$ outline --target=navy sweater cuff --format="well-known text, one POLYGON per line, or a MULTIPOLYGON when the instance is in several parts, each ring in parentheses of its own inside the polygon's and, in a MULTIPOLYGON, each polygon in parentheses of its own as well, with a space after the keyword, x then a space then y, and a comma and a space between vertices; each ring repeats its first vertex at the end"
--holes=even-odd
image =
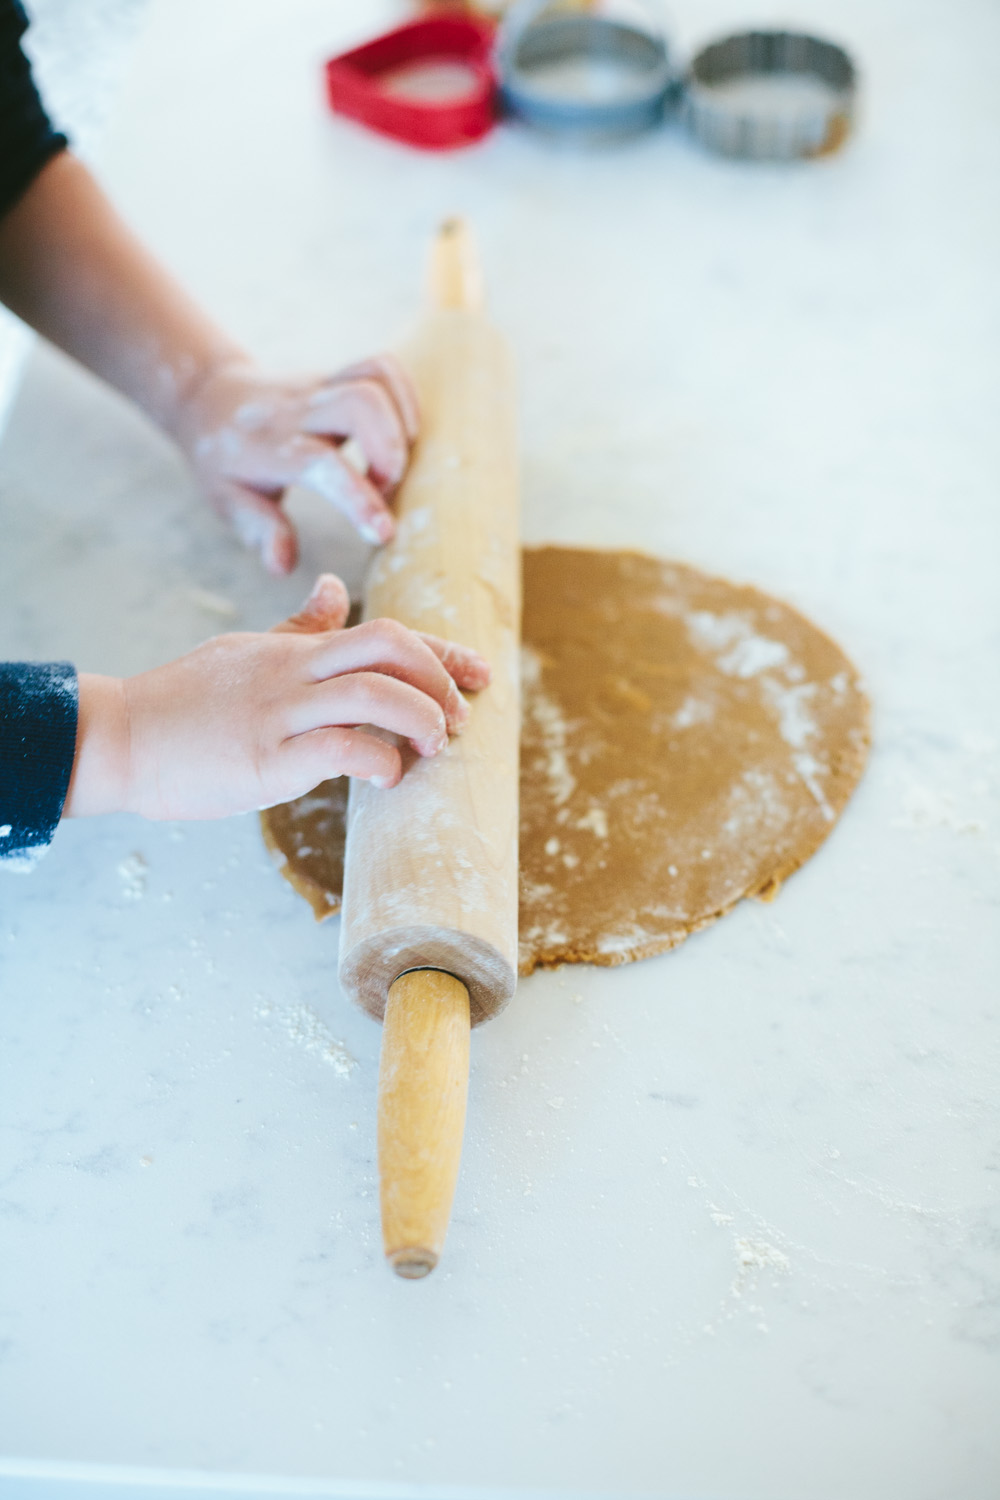
POLYGON ((78 683, 74 667, 67 662, 48 663, 0 663, 0 864, 23 869, 29 869, 49 844, 60 819, 70 779, 75 752, 78 709, 78 683))

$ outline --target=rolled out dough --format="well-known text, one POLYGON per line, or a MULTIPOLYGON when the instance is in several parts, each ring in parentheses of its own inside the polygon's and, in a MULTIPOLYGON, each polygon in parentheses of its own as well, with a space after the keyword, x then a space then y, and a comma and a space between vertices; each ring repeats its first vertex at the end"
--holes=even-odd
MULTIPOLYGON (((666 951, 750 894, 768 899, 826 838, 861 775, 869 742, 869 707, 851 663, 831 640, 796 611, 759 591, 638 553, 546 547, 524 551, 524 694, 521 751, 520 972, 570 961, 614 965, 666 951)), ((347 781, 340 779, 262 815, 263 834, 283 873, 322 919, 340 909, 347 781)))

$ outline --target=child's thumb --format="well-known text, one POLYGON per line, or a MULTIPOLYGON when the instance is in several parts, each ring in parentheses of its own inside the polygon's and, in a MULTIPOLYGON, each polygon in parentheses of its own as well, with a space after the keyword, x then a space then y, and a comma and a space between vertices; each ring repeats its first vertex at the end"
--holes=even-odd
POLYGON ((350 607, 348 591, 339 577, 327 573, 319 576, 311 593, 299 611, 272 628, 275 633, 287 632, 312 633, 340 629, 346 621, 350 607))

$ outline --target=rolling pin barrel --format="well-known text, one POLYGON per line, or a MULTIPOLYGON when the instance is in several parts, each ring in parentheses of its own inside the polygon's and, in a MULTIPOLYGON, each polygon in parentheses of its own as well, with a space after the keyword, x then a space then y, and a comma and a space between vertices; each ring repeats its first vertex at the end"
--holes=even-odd
POLYGON ((493 667, 490 687, 472 699, 467 726, 438 756, 410 764, 400 784, 387 793, 355 781, 350 792, 340 956, 340 984, 369 1012, 384 1022, 379 1109, 379 1155, 385 1252, 399 1274, 418 1277, 432 1268, 443 1244, 458 1167, 467 1089, 469 1027, 495 1015, 516 987, 520 571, 514 389, 508 349, 483 315, 480 277, 472 242, 463 225, 452 220, 442 228, 433 246, 429 282, 431 304, 401 356, 415 379, 422 410, 422 432, 397 502, 397 537, 377 556, 366 588, 365 618, 390 616, 419 631, 455 639, 480 651, 493 667))

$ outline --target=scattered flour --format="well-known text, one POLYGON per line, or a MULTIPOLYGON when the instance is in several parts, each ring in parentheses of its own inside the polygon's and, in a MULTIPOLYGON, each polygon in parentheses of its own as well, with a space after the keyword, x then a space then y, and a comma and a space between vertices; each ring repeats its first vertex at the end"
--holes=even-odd
MULTIPOLYGON (((803 681, 804 668, 791 658, 786 644, 755 633, 739 613, 717 615, 709 611, 693 611, 686 619, 688 632, 697 647, 719 653, 715 663, 724 674, 744 679, 760 676, 762 688, 777 717, 781 736, 795 753, 792 757, 793 768, 821 810, 826 822, 836 820, 821 781, 829 768, 807 751, 808 742, 818 735, 818 725, 809 710, 810 702, 816 698, 819 684, 803 681)), ((675 726, 681 729, 699 721, 701 705, 689 699, 675 717, 675 726)), ((830 684, 838 695, 846 691, 847 679, 843 672, 830 684)))
POLYGON ((734 1294, 739 1295, 738 1285, 741 1286, 757 1272, 763 1270, 771 1270, 786 1273, 791 1270, 791 1263, 788 1256, 767 1241, 734 1236, 734 1248, 736 1253, 738 1270, 736 1281, 733 1286, 734 1294))
POLYGON ((746 679, 757 675, 766 669, 782 664, 787 661, 789 653, 785 644, 760 636, 749 636, 735 644, 730 651, 718 659, 718 667, 728 675, 746 679))
MULTIPOLYGON (((772 833, 784 827, 790 818, 788 805, 776 780, 770 773, 751 767, 744 771, 739 779, 731 786, 723 831, 734 840, 744 839, 759 829, 772 833)), ((671 866, 671 873, 675 875, 676 869, 671 866)))
POLYGON ((762 1302, 757 1300, 759 1279, 762 1273, 784 1276, 791 1274, 792 1266, 789 1257, 771 1242, 758 1237, 745 1236, 732 1231, 736 1216, 709 1204, 709 1217, 718 1227, 730 1230, 735 1258, 735 1275, 714 1319, 702 1327, 702 1332, 711 1336, 717 1335, 725 1323, 731 1323, 738 1317, 750 1317, 757 1331, 765 1334, 770 1331, 762 1302))
POLYGON ((964 818, 958 813, 954 795, 949 792, 940 792, 926 786, 910 781, 903 790, 901 815, 893 820, 893 826, 914 829, 943 828, 956 833, 965 834, 984 832, 985 826, 981 820, 964 818))
POLYGON ((48 845, 42 844, 18 850, 12 853, 5 854, 2 865, 3 873, 27 874, 34 870, 38 863, 47 851, 48 845))
POLYGON ((260 1018, 274 1023, 287 1037, 291 1043, 316 1056, 343 1077, 349 1077, 359 1064, 340 1040, 336 1038, 315 1011, 306 1005, 278 1006, 265 1003, 257 1007, 256 1013, 260 1018))
POLYGON ((692 611, 687 620, 687 629, 694 643, 702 649, 724 652, 716 658, 719 669, 727 675, 746 679, 757 675, 763 671, 787 663, 789 655, 787 646, 768 637, 756 634, 745 619, 737 613, 717 615, 708 610, 692 611))
POLYGON ((694 644, 702 649, 721 651, 749 637, 752 633, 746 621, 736 614, 719 615, 707 610, 692 611, 688 616, 685 623, 694 644))
POLYGON ((828 768, 813 756, 806 753, 798 753, 791 758, 796 771, 803 783, 819 806, 825 820, 830 823, 835 822, 835 814, 826 797, 819 780, 821 776, 826 775, 828 768))
POLYGON ((674 716, 672 722, 674 728, 681 729, 690 728, 697 724, 709 722, 713 717, 715 712, 714 705, 704 700, 688 696, 674 716))
POLYGON ((606 813, 602 808, 595 806, 590 809, 587 814, 577 820, 574 826, 579 829, 583 830, 590 829, 598 838, 607 839, 608 835, 608 822, 606 813))
POLYGON ((137 901, 143 897, 146 890, 148 875, 148 863, 139 852, 134 852, 119 863, 117 870, 122 883, 122 894, 127 901, 137 901))
POLYGON ((778 715, 780 731, 784 740, 793 748, 800 749, 817 733, 817 724, 807 710, 807 702, 816 695, 817 687, 816 683, 804 683, 797 686, 789 686, 779 683, 772 677, 764 678, 764 686, 768 699, 778 715))
POLYGON ((548 782, 553 802, 557 808, 566 803, 572 795, 577 783, 569 768, 567 747, 568 727, 557 706, 541 691, 541 663, 537 655, 527 647, 522 650, 522 676, 525 687, 532 690, 525 693, 525 702, 540 732, 545 753, 541 766, 548 782))

